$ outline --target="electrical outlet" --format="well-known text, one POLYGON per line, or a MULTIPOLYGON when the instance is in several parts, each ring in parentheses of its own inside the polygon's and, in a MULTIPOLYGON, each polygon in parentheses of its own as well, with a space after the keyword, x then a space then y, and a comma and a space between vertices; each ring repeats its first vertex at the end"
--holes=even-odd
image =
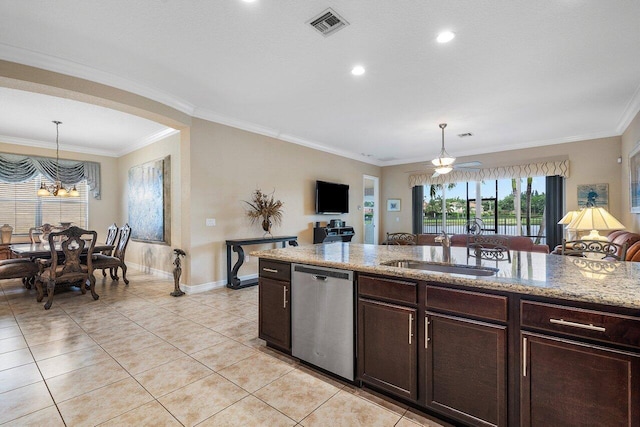
POLYGON ((245 257, 245 261, 248 262, 249 262, 251 258, 250 255, 246 254, 245 257))
POLYGON ((211 226, 215 226, 216 224, 216 220, 213 218, 207 218, 206 221, 206 226, 210 227, 211 226))

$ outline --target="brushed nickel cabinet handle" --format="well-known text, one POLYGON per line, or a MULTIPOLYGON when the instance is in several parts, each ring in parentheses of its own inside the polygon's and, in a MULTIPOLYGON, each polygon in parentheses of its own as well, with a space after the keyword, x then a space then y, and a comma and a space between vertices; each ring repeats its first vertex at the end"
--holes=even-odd
POLYGON ((287 307, 287 286, 283 287, 283 308, 286 309, 287 307))
POLYGON ((562 319, 555 319, 551 318, 550 323, 573 327, 601 332, 605 332, 606 329, 603 327, 595 326, 592 324, 584 324, 570 321, 566 321, 562 319))
POLYGON ((263 271, 273 273, 278 273, 279 271, 280 270, 268 268, 263 268, 263 271))
POLYGON ((428 349, 428 343, 430 339, 429 336, 429 330, 428 330, 430 322, 429 323, 428 316, 425 316, 425 349, 428 349))
POLYGON ((525 337, 523 337, 523 377, 526 377, 527 375, 527 338, 525 337))
POLYGON ((412 314, 409 314, 409 327, 408 344, 411 345, 412 343, 412 336, 413 338, 412 327, 413 318, 412 314))

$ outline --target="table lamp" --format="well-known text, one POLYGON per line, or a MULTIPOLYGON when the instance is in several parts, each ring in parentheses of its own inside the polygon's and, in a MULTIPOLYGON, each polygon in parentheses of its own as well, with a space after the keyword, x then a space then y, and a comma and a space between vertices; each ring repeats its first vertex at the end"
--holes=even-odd
POLYGON ((585 207, 579 214, 567 227, 567 228, 579 231, 590 231, 590 233, 582 238, 582 240, 607 240, 606 236, 601 236, 598 231, 609 231, 626 229, 624 228, 626 227, 602 207, 585 207))
POLYGON ((576 210, 572 211, 568 211, 557 224, 561 225, 565 225, 564 229, 566 236, 566 240, 574 240, 576 236, 575 235, 575 230, 569 228, 569 224, 580 214, 580 211, 576 210))

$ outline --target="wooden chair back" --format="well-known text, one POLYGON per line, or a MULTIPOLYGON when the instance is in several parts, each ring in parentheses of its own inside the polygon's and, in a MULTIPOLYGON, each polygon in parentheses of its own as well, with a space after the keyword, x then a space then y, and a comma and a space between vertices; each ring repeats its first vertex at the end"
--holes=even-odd
POLYGON ((126 224, 120 228, 120 236, 117 245, 114 250, 113 256, 120 259, 120 260, 124 260, 126 249, 130 239, 131 231, 130 225, 126 224))
POLYGON ((31 243, 34 244, 48 241, 48 237, 50 233, 56 230, 56 228, 50 224, 46 223, 38 227, 31 227, 29 230, 29 235, 31 243))
POLYGON ((92 273, 92 259, 97 237, 96 231, 85 230, 75 226, 72 226, 65 230, 50 233, 48 237, 51 254, 51 277, 56 283, 65 282, 72 282, 86 278, 92 273), (55 244, 58 239, 60 242, 60 248, 63 254, 63 258, 58 255, 58 250, 55 244), (86 256, 82 253, 87 246, 86 256))
MULTIPOLYGON (((108 245, 114 245, 119 231, 117 226, 116 223, 114 223, 108 227, 107 231, 107 235, 105 240, 105 244, 108 245)), ((113 253, 113 249, 112 249, 101 252, 105 255, 109 256, 113 253)))

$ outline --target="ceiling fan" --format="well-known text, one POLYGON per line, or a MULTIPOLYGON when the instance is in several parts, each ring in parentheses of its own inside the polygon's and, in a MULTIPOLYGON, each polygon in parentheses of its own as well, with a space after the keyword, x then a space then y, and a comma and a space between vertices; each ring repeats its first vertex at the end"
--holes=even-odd
POLYGON ((438 125, 442 131, 442 143, 441 150, 437 158, 433 159, 431 162, 435 168, 434 174, 431 177, 435 177, 449 173, 454 169, 472 168, 476 168, 482 164, 478 161, 476 161, 455 164, 456 159, 446 152, 444 144, 444 130, 448 124, 442 123, 438 125))

